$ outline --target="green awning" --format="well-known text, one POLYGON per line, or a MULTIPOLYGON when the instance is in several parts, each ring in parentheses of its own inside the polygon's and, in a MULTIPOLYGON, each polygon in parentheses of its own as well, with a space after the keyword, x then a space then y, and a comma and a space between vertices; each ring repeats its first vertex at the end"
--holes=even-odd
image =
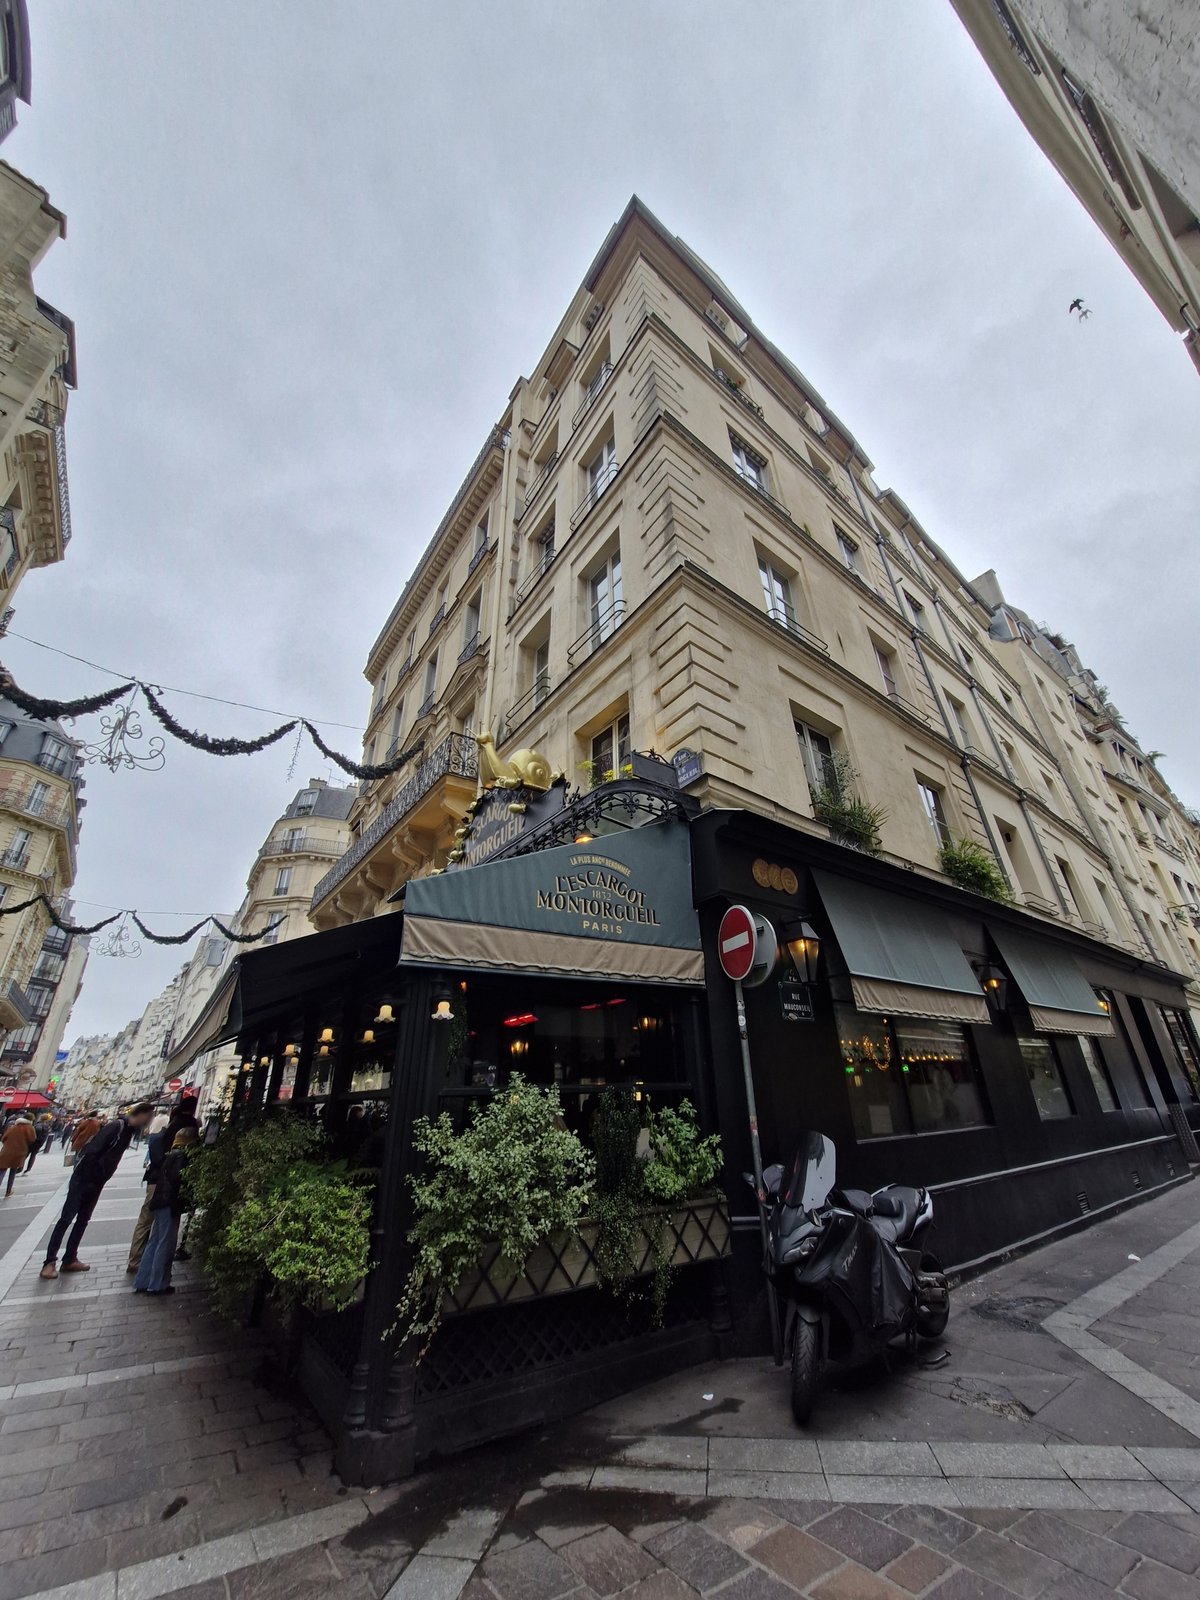
POLYGON ((698 985, 703 982, 703 959, 692 895, 690 846, 687 826, 670 821, 408 882, 406 892, 401 963, 496 971, 527 972, 698 985))
POLYGON ((1112 1022, 1069 951, 1052 942, 989 923, 988 932, 1028 1006, 1035 1029, 1040 1032, 1081 1033, 1110 1036, 1115 1032, 1112 1022))
POLYGON ((977 978, 942 913, 919 902, 815 869, 812 874, 850 978, 856 1006, 863 1011, 986 1024, 989 1020, 986 1002, 977 978))

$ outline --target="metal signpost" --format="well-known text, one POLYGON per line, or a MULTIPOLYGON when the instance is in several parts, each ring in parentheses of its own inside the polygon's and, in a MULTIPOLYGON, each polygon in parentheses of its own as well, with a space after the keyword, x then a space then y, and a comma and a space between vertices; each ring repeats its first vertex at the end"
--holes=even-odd
POLYGON ((783 1355, 778 1309, 774 1286, 769 1270, 769 1242, 760 1140, 746 1019, 744 983, 754 987, 766 980, 774 969, 777 949, 775 933, 769 921, 736 903, 725 912, 718 931, 718 955, 722 968, 734 985, 737 1019, 748 1111, 756 1198, 758 1206, 775 1365, 782 1365, 783 1355))

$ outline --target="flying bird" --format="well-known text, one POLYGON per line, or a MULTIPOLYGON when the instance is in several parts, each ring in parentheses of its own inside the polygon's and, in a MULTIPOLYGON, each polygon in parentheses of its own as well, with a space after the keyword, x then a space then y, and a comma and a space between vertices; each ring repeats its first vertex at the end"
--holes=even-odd
POLYGON ((1081 297, 1076 297, 1070 304, 1068 309, 1070 314, 1077 314, 1080 323, 1089 318, 1092 313, 1085 305, 1081 297))
POLYGON ((1077 297, 1071 303, 1069 307, 1069 313, 1083 310, 1083 302, 1081 298, 1077 297))

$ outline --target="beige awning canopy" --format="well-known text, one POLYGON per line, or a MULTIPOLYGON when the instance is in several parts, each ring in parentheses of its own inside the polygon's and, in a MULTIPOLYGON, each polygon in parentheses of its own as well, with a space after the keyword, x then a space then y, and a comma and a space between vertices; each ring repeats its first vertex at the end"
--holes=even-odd
POLYGON ((239 971, 235 962, 230 968, 192 1026, 165 1061, 164 1076, 170 1078, 182 1072, 195 1058, 220 1040, 236 1035, 238 1025, 236 1016, 231 1015, 238 990, 239 971))
POLYGON ((1029 936, 1002 925, 989 922, 988 931, 1028 1007, 1034 1028, 1039 1032, 1112 1036, 1115 1031, 1111 1018, 1068 950, 1048 940, 1029 936))

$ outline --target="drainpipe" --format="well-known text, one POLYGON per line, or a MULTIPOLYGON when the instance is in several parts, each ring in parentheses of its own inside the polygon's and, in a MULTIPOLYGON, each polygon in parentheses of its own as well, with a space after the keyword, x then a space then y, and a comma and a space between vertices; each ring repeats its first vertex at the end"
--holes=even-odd
POLYGON ((493 706, 505 617, 506 575, 513 558, 512 548, 516 526, 512 516, 515 509, 517 448, 512 440, 520 420, 513 411, 508 416, 508 429, 501 430, 507 434, 498 505, 500 526, 496 531, 496 550, 494 572, 493 618, 483 702, 478 714, 481 729, 498 735, 500 729, 492 727, 493 706))

